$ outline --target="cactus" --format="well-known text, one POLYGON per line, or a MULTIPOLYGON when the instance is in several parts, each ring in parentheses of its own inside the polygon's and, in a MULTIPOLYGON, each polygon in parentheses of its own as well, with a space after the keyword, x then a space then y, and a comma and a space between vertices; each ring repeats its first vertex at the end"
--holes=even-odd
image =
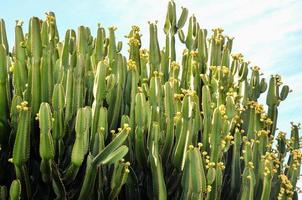
POLYGON ((272 76, 268 84, 257 66, 250 67, 241 53, 232 53, 233 38, 223 35, 223 28, 212 29, 212 35, 198 23, 196 17, 183 7, 178 18, 175 2, 169 1, 164 27, 165 43, 161 45, 158 39, 159 34, 157 22, 149 22, 150 39, 148 48, 144 50, 139 27, 133 25, 127 36, 129 48, 128 55, 122 53, 123 43, 117 41, 115 27, 105 28, 98 24, 96 38, 88 27, 80 26, 77 31, 71 29, 66 31, 64 40, 60 41, 54 12, 46 13, 45 21, 36 17, 30 19, 28 33, 24 33, 21 20, 16 22, 14 47, 9 50, 4 20, 0 20, 0 169, 0 199, 161 199, 196 199, 200 200, 231 199, 262 199, 298 199, 297 182, 299 178, 302 155, 299 132, 300 124, 292 124, 291 136, 287 136, 285 132, 277 132, 278 107, 291 91, 288 85, 283 86, 279 75, 272 76), (176 55, 176 34, 184 46, 183 55, 176 55), (261 95, 266 95, 267 111, 261 103, 261 95))

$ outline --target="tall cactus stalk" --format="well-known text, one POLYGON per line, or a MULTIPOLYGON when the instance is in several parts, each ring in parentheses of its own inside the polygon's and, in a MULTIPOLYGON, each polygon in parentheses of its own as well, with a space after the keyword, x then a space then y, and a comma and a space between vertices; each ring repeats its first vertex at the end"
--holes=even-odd
POLYGON ((122 53, 122 42, 117 42, 116 27, 105 28, 98 24, 96 38, 88 27, 80 26, 77 31, 71 29, 66 31, 64 40, 60 41, 54 12, 46 13, 45 21, 36 17, 30 19, 28 33, 24 33, 22 21, 16 21, 14 46, 9 50, 4 20, 0 21, 0 199, 77 199, 81 200, 98 199, 180 199, 213 200, 220 199, 263 200, 298 199, 298 182, 302 157, 301 140, 299 134, 300 124, 293 124, 290 136, 278 130, 278 109, 291 91, 288 85, 283 86, 280 75, 273 75, 267 82, 257 66, 250 66, 241 53, 232 53, 233 38, 224 35, 221 28, 212 29, 212 34, 201 26, 194 15, 189 16, 187 8, 182 8, 178 16, 175 2, 169 1, 164 27, 165 40, 163 45, 158 39, 161 30, 155 22, 149 22, 149 43, 143 45, 139 27, 133 25, 128 35, 128 56, 122 53), (182 55, 176 55, 177 38, 184 47, 182 55), (262 104, 261 95, 266 95, 266 107, 262 104))

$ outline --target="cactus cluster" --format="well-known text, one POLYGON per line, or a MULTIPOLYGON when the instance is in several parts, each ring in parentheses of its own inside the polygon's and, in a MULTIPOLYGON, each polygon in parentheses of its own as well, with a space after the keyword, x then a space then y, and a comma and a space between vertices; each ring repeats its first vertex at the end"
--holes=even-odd
POLYGON ((30 19, 28 33, 23 34, 22 21, 16 21, 14 45, 10 52, 6 34, 4 20, 0 22, 0 199, 77 199, 81 200, 96 199, 184 199, 213 200, 217 199, 264 200, 274 199, 279 200, 298 199, 297 181, 299 177, 302 154, 298 130, 300 125, 292 124, 291 136, 276 131, 279 104, 285 100, 290 90, 288 86, 283 86, 279 75, 271 76, 268 84, 263 77, 258 66, 250 66, 241 53, 231 54, 233 38, 223 35, 223 28, 213 29, 210 37, 207 30, 202 28, 194 15, 188 17, 188 10, 183 7, 178 18, 175 3, 170 0, 164 26, 165 42, 160 48, 157 24, 149 22, 149 49, 143 49, 139 26, 133 26, 127 37, 129 48, 127 57, 122 54, 122 42, 116 42, 115 27, 110 27, 107 31, 99 25, 94 38, 88 27, 80 26, 77 31, 67 30, 64 40, 60 41, 54 13, 48 12, 44 21, 36 17, 30 19), (176 54, 176 36, 185 47, 181 56, 176 54), (259 101, 259 96, 266 91, 267 110, 259 101))

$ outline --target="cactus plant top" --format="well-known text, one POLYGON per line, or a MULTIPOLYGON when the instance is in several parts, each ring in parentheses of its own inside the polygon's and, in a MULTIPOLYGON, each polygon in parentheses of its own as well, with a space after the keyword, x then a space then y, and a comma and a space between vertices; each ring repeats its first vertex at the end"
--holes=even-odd
POLYGON ((299 135, 299 124, 292 124, 291 134, 277 131, 278 106, 287 98, 291 88, 282 84, 280 75, 272 75, 269 80, 261 77, 260 67, 250 65, 240 53, 232 53, 233 38, 223 35, 223 29, 217 28, 209 32, 198 23, 194 15, 190 16, 186 7, 176 14, 176 4, 170 0, 164 25, 165 43, 159 45, 158 36, 162 29, 155 23, 149 23, 149 49, 143 49, 139 27, 133 25, 127 37, 129 42, 124 46, 116 40, 115 27, 107 29, 99 26, 95 38, 88 27, 80 26, 77 31, 71 29, 67 30, 64 38, 60 40, 57 28, 55 14, 49 11, 44 20, 34 17, 30 19, 28 33, 23 32, 22 22, 17 21, 15 28, 15 43, 11 49, 8 44, 4 20, 0 21, 0 199, 77 199, 81 200, 98 199, 151 199, 242 200, 283 200, 298 199, 297 181, 299 177, 302 154, 299 135), (182 55, 176 55, 176 39, 184 46, 182 55), (266 108, 259 101, 260 95, 266 95, 266 108), (128 55, 122 55, 122 48, 128 49, 128 55))

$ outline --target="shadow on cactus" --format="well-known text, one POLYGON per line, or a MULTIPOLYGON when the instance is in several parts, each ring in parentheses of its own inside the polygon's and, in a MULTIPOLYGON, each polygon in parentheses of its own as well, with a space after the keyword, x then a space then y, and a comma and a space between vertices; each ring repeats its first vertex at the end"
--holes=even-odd
POLYGON ((76 31, 68 29, 63 40, 59 39, 54 12, 47 13, 46 19, 31 18, 28 33, 23 33, 22 22, 17 21, 15 28, 15 45, 9 50, 4 21, 0 20, 0 156, 0 199, 117 199, 205 199, 209 200, 222 199, 260 200, 277 199, 298 199, 297 181, 300 175, 301 153, 298 125, 293 124, 290 137, 282 132, 276 134, 278 107, 286 98, 290 90, 288 86, 283 86, 279 75, 272 76, 268 82, 262 77, 258 67, 250 67, 241 54, 231 54, 233 39, 223 35, 222 28, 213 29, 210 37, 206 29, 201 28, 194 15, 188 17, 188 10, 184 7, 177 18, 175 3, 170 0, 164 26, 165 43, 160 45, 158 39, 158 28, 156 23, 149 23, 149 49, 143 49, 139 27, 133 25, 128 37, 128 56, 122 54, 122 43, 116 41, 115 28, 111 26, 108 31, 99 25, 96 37, 92 36, 89 28, 82 26, 76 31), (183 55, 176 55, 176 37, 184 46, 183 55), (266 92, 267 110, 258 100, 261 94, 266 92))

